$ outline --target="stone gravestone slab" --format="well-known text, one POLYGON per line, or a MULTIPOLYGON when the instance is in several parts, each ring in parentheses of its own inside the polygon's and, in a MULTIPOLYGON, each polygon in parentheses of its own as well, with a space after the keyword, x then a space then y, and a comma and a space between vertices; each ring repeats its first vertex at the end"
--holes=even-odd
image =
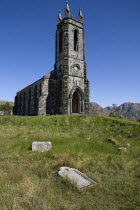
POLYGON ((96 182, 89 178, 89 177, 82 173, 78 170, 73 168, 65 167, 61 167, 58 172, 58 176, 59 175, 62 177, 67 179, 74 184, 80 189, 84 187, 90 186, 96 184, 96 182))
POLYGON ((0 111, 0 115, 4 115, 4 111, 0 111))
POLYGON ((118 150, 116 151, 123 151, 127 152, 129 150, 125 147, 120 147, 116 149, 118 150))
POLYGON ((50 150, 52 147, 52 143, 49 141, 45 142, 33 142, 32 145, 32 151, 41 151, 42 152, 50 150))

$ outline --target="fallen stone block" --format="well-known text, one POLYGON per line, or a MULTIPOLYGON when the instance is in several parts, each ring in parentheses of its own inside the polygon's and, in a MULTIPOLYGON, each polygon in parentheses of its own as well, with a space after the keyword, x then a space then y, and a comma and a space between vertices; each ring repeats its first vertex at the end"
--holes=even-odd
POLYGON ((130 148, 130 143, 127 143, 123 146, 126 147, 127 149, 130 148))
POLYGON ((116 151, 123 151, 127 152, 128 151, 126 147, 120 147, 116 149, 118 150, 116 151))
POLYGON ((52 143, 49 141, 45 142, 33 142, 32 145, 32 151, 39 151, 44 152, 50 150, 52 147, 52 143))
POLYGON ((58 172, 58 175, 64 178, 69 180, 70 182, 74 184, 80 189, 84 187, 85 187, 89 186, 97 184, 96 183, 96 182, 89 178, 89 177, 82 173, 78 170, 73 168, 65 167, 61 167, 58 172))
POLYGON ((117 140, 115 138, 111 137, 112 138, 108 138, 107 141, 113 144, 118 144, 117 140))
POLYGON ((4 111, 0 111, 0 115, 4 115, 4 111))

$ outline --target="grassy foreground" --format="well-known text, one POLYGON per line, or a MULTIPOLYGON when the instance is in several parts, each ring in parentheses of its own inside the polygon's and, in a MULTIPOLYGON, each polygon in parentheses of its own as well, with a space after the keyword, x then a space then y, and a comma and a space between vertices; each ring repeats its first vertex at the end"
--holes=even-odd
POLYGON ((5 210, 19 210, 21 209, 42 210, 127 210, 140 209, 140 130, 140 123, 121 119, 116 119, 104 117, 84 116, 59 116, 33 117, 1 116, 0 119, 0 209, 5 210), (74 167, 84 173, 97 182, 97 185, 79 190, 67 181, 57 177, 56 173, 60 166, 74 167), (51 141, 53 146, 52 150, 44 153, 31 151, 31 145, 33 141, 51 141), (118 152, 117 148, 126 145, 130 145, 128 152, 118 152), (114 145, 107 141, 108 137, 114 137, 117 141, 119 145, 114 145))

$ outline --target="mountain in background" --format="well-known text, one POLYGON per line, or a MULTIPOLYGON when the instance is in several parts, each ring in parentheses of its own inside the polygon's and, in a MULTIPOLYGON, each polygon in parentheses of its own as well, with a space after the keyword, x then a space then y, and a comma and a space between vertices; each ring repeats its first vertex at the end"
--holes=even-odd
POLYGON ((101 116, 109 116, 109 111, 101 107, 101 106, 94 102, 91 102, 90 105, 90 115, 101 116))
POLYGON ((140 119, 140 103, 136 103, 126 102, 128 103, 124 103, 117 108, 116 112, 120 114, 124 117, 132 118, 136 119, 140 119))
POLYGON ((121 115, 122 116, 126 118, 140 119, 140 103, 134 103, 128 102, 124 103, 117 107, 116 105, 116 107, 112 106, 109 106, 105 108, 103 108, 99 105, 97 103, 91 102, 90 105, 90 114, 92 115, 105 116, 109 116, 111 112, 114 112, 121 115))

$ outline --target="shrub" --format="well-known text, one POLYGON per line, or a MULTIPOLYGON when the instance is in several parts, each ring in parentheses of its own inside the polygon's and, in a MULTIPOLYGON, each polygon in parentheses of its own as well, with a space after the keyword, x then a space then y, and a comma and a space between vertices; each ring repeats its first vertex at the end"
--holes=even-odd
POLYGON ((0 107, 0 111, 4 111, 4 115, 10 115, 13 108, 13 106, 11 106, 9 102, 4 103, 6 104, 1 104, 0 107))
POLYGON ((109 115, 109 117, 122 118, 123 118, 123 116, 119 114, 114 111, 115 112, 111 112, 109 115))

